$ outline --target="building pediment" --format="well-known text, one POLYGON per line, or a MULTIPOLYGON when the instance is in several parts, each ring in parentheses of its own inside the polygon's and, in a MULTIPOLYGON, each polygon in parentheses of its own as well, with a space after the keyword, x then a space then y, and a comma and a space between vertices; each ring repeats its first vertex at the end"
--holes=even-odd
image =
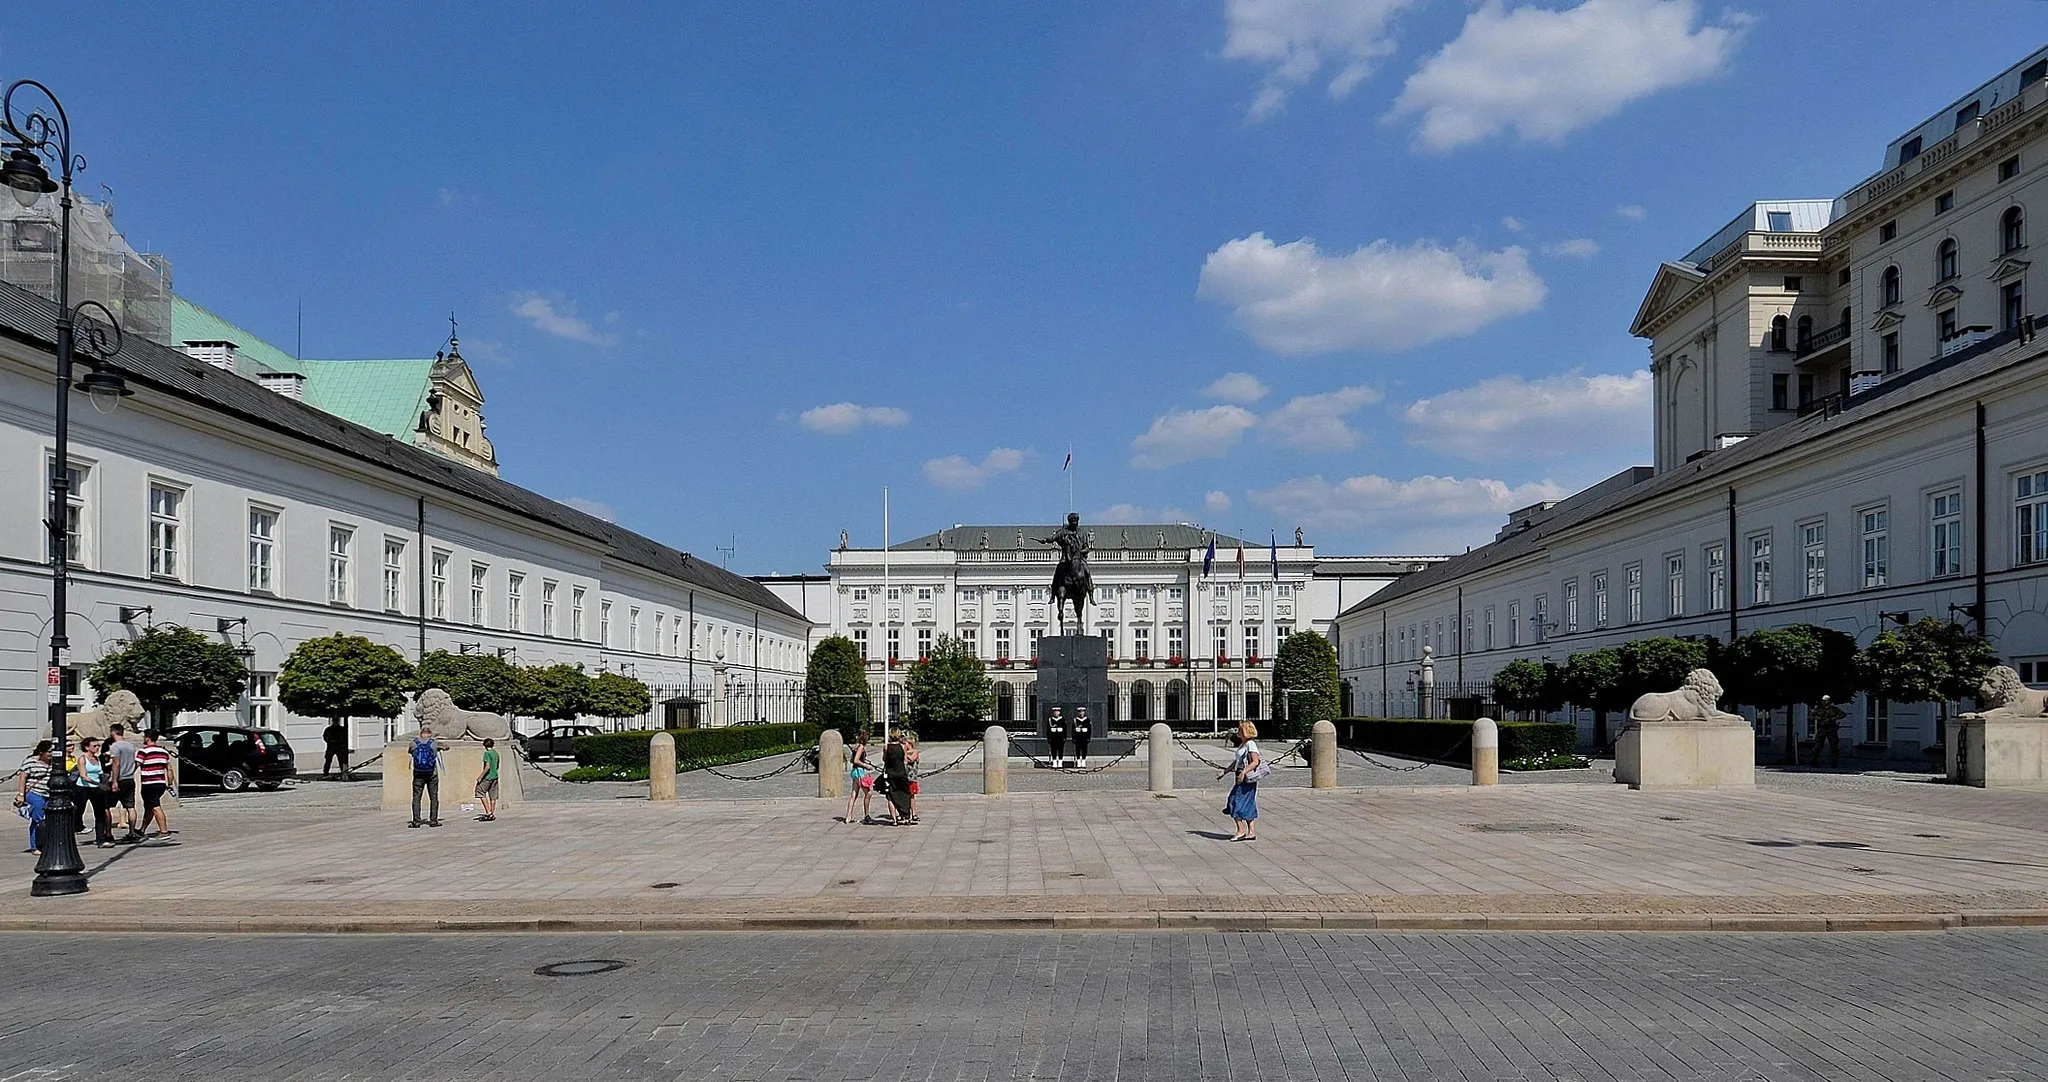
POLYGON ((1695 268, 1683 264, 1664 262, 1659 268, 1631 327, 1631 334, 1640 337, 1648 336, 1647 327, 1669 311, 1694 290, 1705 280, 1705 275, 1695 268))
POLYGON ((431 372, 437 390, 450 391, 479 405, 483 402, 482 392, 469 366, 458 355, 438 361, 431 372))
POLYGON ((2003 258, 1987 277, 1994 281, 2000 281, 2019 276, 2024 275, 2030 265, 2030 261, 2014 258, 2003 258))
POLYGON ((1889 330, 1904 322, 1904 317, 1895 309, 1884 309, 1872 321, 1870 325, 1872 330, 1881 332, 1889 330))
POLYGON ((1946 307, 1956 302, 1963 294, 1963 290, 1952 283, 1945 283, 1934 288, 1930 293, 1926 304, 1927 308, 1937 308, 1946 307))

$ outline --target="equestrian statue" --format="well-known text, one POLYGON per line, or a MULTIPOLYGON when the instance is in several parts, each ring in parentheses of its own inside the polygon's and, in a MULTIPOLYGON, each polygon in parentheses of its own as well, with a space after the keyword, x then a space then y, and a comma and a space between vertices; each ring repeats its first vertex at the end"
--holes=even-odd
POLYGON ((1092 579, 1088 569, 1087 558, 1090 546, 1080 530, 1078 513, 1069 513, 1064 526, 1051 537, 1033 539, 1040 543, 1058 546, 1061 556, 1052 581, 1051 594, 1063 633, 1065 628, 1064 614, 1067 601, 1072 600, 1077 633, 1085 633, 1084 608, 1092 593, 1092 579))

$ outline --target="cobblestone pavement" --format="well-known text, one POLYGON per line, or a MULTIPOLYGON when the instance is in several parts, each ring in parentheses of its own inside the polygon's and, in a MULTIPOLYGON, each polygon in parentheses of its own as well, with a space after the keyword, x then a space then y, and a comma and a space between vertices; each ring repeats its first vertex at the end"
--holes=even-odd
POLYGON ((0 1031, 0 1080, 70 1082, 106 1079, 302 1082, 351 1079, 487 1082, 563 1079, 904 1080, 1484 1080, 1488 1082, 2014 1082, 2048 1076, 2048 932, 1974 932, 1883 936, 1442 935, 1009 933, 979 936, 814 933, 645 936, 175 937, 16 935, 0 941, 0 967, 17 976, 0 1031), (626 963, 607 972, 548 977, 537 968, 591 959, 626 963), (89 971, 143 975, 113 996, 89 971), (30 974, 55 964, 67 979, 32 986, 30 974))

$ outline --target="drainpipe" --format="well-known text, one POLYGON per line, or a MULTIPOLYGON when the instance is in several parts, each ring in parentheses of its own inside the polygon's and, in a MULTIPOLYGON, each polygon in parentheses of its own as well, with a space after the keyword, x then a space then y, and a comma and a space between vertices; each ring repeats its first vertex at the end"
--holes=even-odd
POLYGON ((692 589, 688 595, 689 631, 689 644, 687 670, 687 680, 690 690, 685 693, 694 696, 694 673, 695 651, 697 622, 694 609, 695 593, 692 589))
POLYGON ((1382 671, 1382 699, 1381 710, 1386 710, 1390 698, 1389 657, 1385 652, 1387 648, 1388 616, 1383 602, 1382 611, 1382 630, 1379 646, 1380 651, 1379 666, 1382 671))
POLYGON ((1986 406, 1980 400, 1975 406, 1975 580, 1974 601, 1971 614, 1976 623, 1975 632, 1981 637, 1987 635, 1987 476, 1986 406))
POLYGON ((1727 554, 1724 560, 1724 585, 1728 602, 1729 640, 1731 646, 1739 634, 1738 611, 1739 594, 1736 574, 1738 546, 1737 511, 1736 489, 1731 485, 1727 493, 1727 554))
POLYGON ((1456 619, 1458 620, 1457 633, 1458 650, 1456 656, 1456 679, 1459 686, 1459 696, 1465 695, 1463 672, 1463 658, 1469 646, 1464 635, 1465 626, 1462 598, 1462 586, 1458 586, 1456 596, 1457 608, 1456 619))
POLYGON ((426 651, 428 610, 428 557, 425 531, 426 503, 423 495, 417 498, 416 521, 416 551, 418 605, 417 628, 418 650, 416 660, 423 658, 426 651))

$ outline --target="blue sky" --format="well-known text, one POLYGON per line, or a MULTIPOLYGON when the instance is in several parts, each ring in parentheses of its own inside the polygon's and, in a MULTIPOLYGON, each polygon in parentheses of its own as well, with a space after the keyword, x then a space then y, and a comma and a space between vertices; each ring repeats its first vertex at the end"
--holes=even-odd
POLYGON ((1073 447, 1077 509, 1094 521, 1184 519, 1261 538, 1301 526, 1322 552, 1450 551, 1486 540, 1510 508, 1570 490, 1648 456, 1647 351, 1626 329, 1659 260, 1681 256, 1756 198, 1832 197, 1877 168, 1885 142, 2048 40, 2048 3, 2026 0, 1693 3, 1688 0, 1137 0, 1034 5, 438 4, 66 6, 0 25, 0 77, 50 81, 70 109, 90 194, 108 185, 130 242, 171 257, 179 291, 291 349, 300 304, 308 357, 430 356, 456 311, 506 477, 551 496, 599 505, 625 525, 752 573, 817 569, 840 529, 875 544, 887 484, 898 539, 959 522, 1051 521, 1068 509, 1062 458, 1073 447))

